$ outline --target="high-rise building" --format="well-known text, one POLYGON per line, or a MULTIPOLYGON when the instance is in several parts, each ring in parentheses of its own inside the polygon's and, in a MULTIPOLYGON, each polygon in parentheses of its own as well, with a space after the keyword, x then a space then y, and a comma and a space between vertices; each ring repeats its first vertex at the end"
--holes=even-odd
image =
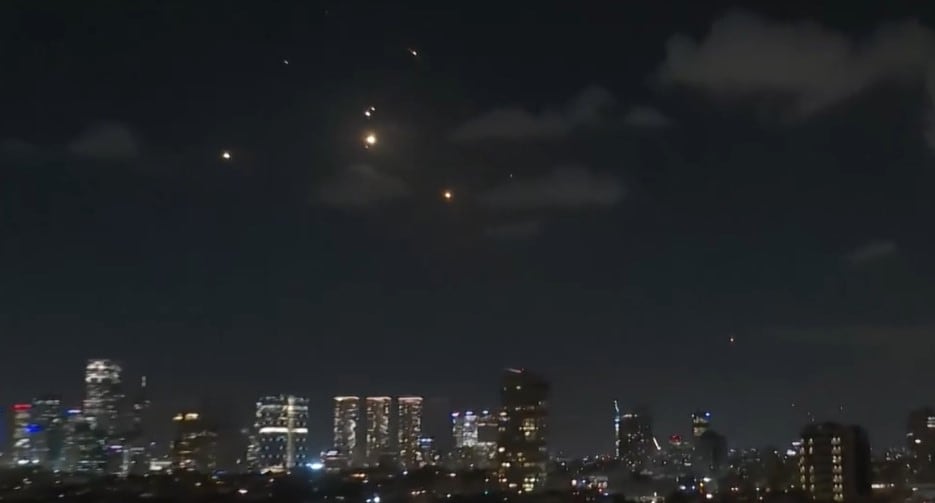
POLYGON ((470 410, 462 412, 456 411, 451 414, 454 449, 451 455, 451 461, 454 466, 463 469, 492 469, 497 444, 498 430, 498 418, 488 410, 483 410, 479 415, 470 410))
POLYGON ((451 413, 452 427, 452 434, 455 448, 462 448, 475 446, 478 440, 477 417, 473 411, 468 410, 464 412, 455 411, 451 413))
POLYGON ((35 465, 39 464, 39 459, 36 454, 33 444, 34 442, 34 436, 37 432, 32 417, 32 405, 27 403, 23 403, 13 405, 12 410, 12 425, 13 429, 11 439, 11 454, 10 458, 12 466, 18 466, 35 465))
POLYGON ((308 462, 307 438, 308 434, 308 399, 289 395, 261 397, 257 403, 255 423, 257 465, 256 469, 261 472, 289 472, 298 467, 305 467, 308 462))
POLYGON ((339 463, 346 467, 352 463, 357 464, 358 459, 357 433, 360 414, 359 396, 335 396, 334 401, 333 448, 336 452, 332 457, 335 464, 339 463))
POLYGON ((366 432, 366 461, 371 466, 378 466, 391 452, 390 418, 391 414, 391 398, 387 396, 365 398, 367 419, 366 432))
POLYGON ((502 375, 500 395, 502 407, 499 424, 498 453, 497 457, 499 482, 509 491, 529 492, 542 488, 545 482, 548 453, 547 449, 548 427, 548 400, 551 386, 542 378, 526 370, 508 369, 502 375))
POLYGON ((32 408, 32 428, 36 431, 32 438, 34 456, 46 470, 62 470, 65 434, 64 419, 64 411, 60 397, 52 395, 47 395, 33 399, 32 408))
POLYGON ((929 407, 923 407, 910 412, 907 423, 906 437, 909 456, 909 467, 911 471, 913 481, 927 483, 935 482, 935 411, 929 407))
POLYGON ((614 416, 616 457, 625 463, 630 470, 638 471, 646 465, 654 449, 651 417, 645 409, 637 410, 621 411, 616 401, 614 402, 615 412, 614 416))
POLYGON ((175 428, 175 434, 172 442, 170 455, 171 465, 174 470, 189 471, 204 473, 213 472, 217 466, 217 434, 215 430, 207 425, 199 413, 193 412, 181 412, 172 417, 175 428))
POLYGON ((64 471, 100 474, 105 471, 107 461, 105 439, 102 433, 98 430, 93 428, 90 422, 85 419, 80 409, 70 409, 65 412, 65 422, 64 471))
POLYGON ((121 383, 122 368, 116 362, 106 359, 92 359, 87 362, 85 373, 85 396, 82 413, 85 419, 94 428, 102 432, 109 441, 117 436, 120 431, 120 409, 123 398, 121 383))
POLYGON ((833 423, 812 423, 805 427, 802 432, 799 462, 799 481, 802 489, 810 500, 834 502, 855 501, 870 494, 871 482, 871 471, 870 448, 868 438, 864 430, 857 426, 849 426, 833 423))
POLYGON ((145 423, 145 416, 150 406, 150 402, 147 391, 147 377, 142 375, 140 382, 133 399, 125 445, 126 466, 124 468, 124 473, 143 474, 148 471, 150 462, 149 444, 146 434, 145 423))
POLYGON ((691 417, 692 421, 692 437, 696 439, 702 436, 710 427, 711 412, 698 410, 693 413, 691 417))
POLYGON ((412 396, 402 396, 397 398, 398 408, 398 421, 397 442, 399 453, 398 461, 404 469, 415 469, 423 464, 420 453, 419 439, 422 433, 422 409, 423 401, 422 397, 412 396))
POLYGON ((728 453, 726 437, 718 433, 712 429, 707 429, 702 435, 694 440, 693 451, 693 467, 696 474, 705 477, 714 478, 718 478, 723 475, 728 465, 728 453))

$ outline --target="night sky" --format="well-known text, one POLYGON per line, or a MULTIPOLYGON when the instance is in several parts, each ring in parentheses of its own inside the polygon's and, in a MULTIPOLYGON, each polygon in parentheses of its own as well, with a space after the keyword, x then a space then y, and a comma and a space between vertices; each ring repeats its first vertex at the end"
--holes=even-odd
POLYGON ((610 451, 612 399, 626 406, 650 405, 659 436, 688 431, 690 411, 706 407, 733 448, 783 444, 797 435, 808 414, 867 425, 875 448, 899 442, 909 408, 933 402, 935 313, 935 9, 922 2, 781 2, 781 7, 746 2, 742 9, 720 2, 533 2, 179 1, 155 2, 1 2, 0 15, 0 404, 55 391, 78 404, 86 357, 118 358, 131 376, 148 375, 159 433, 177 408, 201 406, 226 411, 229 422, 246 425, 259 394, 295 393, 311 397, 313 449, 330 443, 331 397, 336 394, 424 394, 429 431, 442 436, 448 410, 496 406, 499 371, 506 366, 527 367, 553 381, 553 449, 576 455, 610 451), (370 149, 362 140, 370 131, 379 139, 370 149))

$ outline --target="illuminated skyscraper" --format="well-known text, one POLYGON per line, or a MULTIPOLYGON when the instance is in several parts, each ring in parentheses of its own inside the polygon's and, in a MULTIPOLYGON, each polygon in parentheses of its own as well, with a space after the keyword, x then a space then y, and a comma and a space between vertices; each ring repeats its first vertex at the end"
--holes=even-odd
POLYGON ((146 413, 150 406, 147 390, 147 376, 142 376, 138 387, 135 393, 130 414, 129 428, 125 444, 125 453, 126 465, 123 469, 124 473, 143 474, 149 470, 150 456, 148 449, 148 440, 144 423, 146 413))
POLYGON ((452 424, 452 434, 455 448, 474 447, 478 440, 477 417, 473 411, 460 412, 456 411, 451 414, 452 424))
POLYGON ((498 432, 498 417, 487 410, 483 410, 479 415, 469 410, 464 412, 456 411, 451 414, 452 426, 452 435, 454 443, 454 450, 451 457, 451 462, 460 469, 492 469, 497 444, 498 432))
POLYGON ((74 408, 65 411, 64 463, 63 470, 67 472, 77 472, 98 474, 103 473, 106 467, 106 449, 104 437, 100 431, 93 429, 90 423, 84 419, 80 409, 74 408))
POLYGON ((809 500, 814 501, 842 502, 859 501, 870 495, 872 477, 869 441, 865 431, 857 426, 846 426, 834 423, 814 423, 805 427, 802 432, 799 462, 799 478, 800 486, 809 500))
POLYGON ((502 376, 501 387, 501 399, 502 407, 499 424, 498 451, 497 460, 499 481, 508 491, 529 492, 542 488, 545 482, 548 453, 547 449, 548 427, 547 423, 550 386, 544 379, 525 370, 507 369, 502 376))
POLYGON ((710 427, 711 412, 705 411, 699 411, 692 413, 692 435, 694 439, 701 437, 710 427))
POLYGON ((11 466, 22 466, 39 464, 39 459, 36 454, 33 444, 33 437, 37 431, 32 421, 32 405, 27 403, 22 404, 15 404, 12 408, 12 425, 13 427, 11 447, 11 466))
POLYGON ((85 396, 82 413, 85 419, 94 428, 100 431, 109 439, 115 437, 119 430, 119 423, 120 405, 123 398, 121 387, 121 367, 112 360, 104 359, 92 359, 87 362, 85 373, 85 396))
POLYGON ((210 473, 216 469, 217 463, 217 434, 215 430, 207 426, 199 414, 194 412, 184 412, 176 414, 173 418, 175 433, 171 446, 171 461, 173 470, 192 471, 203 473, 210 473))
POLYGON ((392 398, 384 396, 379 397, 366 397, 367 432, 366 437, 366 460, 371 467, 380 464, 381 460, 391 452, 390 415, 392 398))
POLYGON ((399 453, 399 463, 405 469, 415 469, 422 465, 419 441, 422 434, 422 409, 423 401, 422 397, 412 396, 403 396, 397 398, 398 406, 398 426, 397 437, 399 453))
POLYGON ((32 427, 36 432, 32 437, 34 456, 46 470, 60 470, 62 466, 64 445, 64 412, 60 397, 51 395, 46 395, 33 400, 32 409, 32 427))
POLYGON ((304 467, 308 462, 308 453, 307 440, 308 400, 290 395, 260 397, 257 403, 255 424, 256 442, 256 469, 261 472, 289 472, 298 467, 304 467))
POLYGON ((645 410, 633 410, 621 412, 615 400, 615 433, 616 457, 624 462, 631 471, 638 471, 647 463, 655 448, 652 430, 651 418, 645 410))
POLYGON ((333 450, 337 451, 332 457, 336 460, 341 460, 344 466, 357 462, 358 449, 357 444, 357 433, 360 411, 359 396, 335 396, 334 401, 333 450))
POLYGON ((911 411, 907 423, 906 437, 908 450, 910 455, 909 466, 912 472, 912 478, 914 482, 930 483, 935 481, 935 412, 929 406, 911 411))

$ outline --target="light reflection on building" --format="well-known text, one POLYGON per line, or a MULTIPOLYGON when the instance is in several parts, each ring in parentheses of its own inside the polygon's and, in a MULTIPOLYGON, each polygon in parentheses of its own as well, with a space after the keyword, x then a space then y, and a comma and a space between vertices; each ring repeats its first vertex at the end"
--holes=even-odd
POLYGON ((392 399, 387 396, 365 398, 367 419, 366 436, 366 461, 371 466, 378 466, 384 458, 391 454, 390 416, 392 399))

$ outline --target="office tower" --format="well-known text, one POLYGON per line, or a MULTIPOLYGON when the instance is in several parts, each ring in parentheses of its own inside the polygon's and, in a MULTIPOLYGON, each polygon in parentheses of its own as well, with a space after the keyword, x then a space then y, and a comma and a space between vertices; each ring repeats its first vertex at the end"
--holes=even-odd
POLYGON ((399 462, 403 469, 415 469, 422 465, 419 446, 419 441, 422 431, 422 407, 423 401, 422 397, 412 396, 403 396, 397 398, 398 408, 398 421, 397 442, 399 454, 399 462))
POLYGON ((10 457, 12 466, 22 466, 38 464, 40 460, 36 457, 33 445, 33 439, 34 435, 37 431, 32 421, 32 405, 27 403, 13 405, 12 410, 12 424, 13 430, 11 440, 11 450, 10 457))
POLYGON ((255 428, 257 438, 257 469, 261 472, 289 472, 298 467, 305 467, 308 462, 307 439, 308 399, 289 395, 261 397, 257 404, 255 428))
POLYGON ((500 414, 498 444, 498 479, 505 489, 512 491, 529 492, 542 488, 545 482, 548 453, 547 449, 548 427, 547 422, 548 412, 549 384, 542 378, 525 370, 508 369, 502 374, 501 391, 501 399, 502 409, 500 414))
POLYGON ((707 411, 699 411, 692 413, 692 436, 695 440, 700 437, 709 429, 710 425, 711 413, 707 411))
POLYGON ((489 469, 493 467, 493 462, 496 451, 498 432, 498 418, 488 410, 483 410, 479 415, 469 410, 464 412, 456 411, 451 414, 454 449, 451 455, 451 462, 459 469, 489 469))
POLYGON ((621 411, 616 401, 614 401, 615 414, 614 418, 616 457, 625 463, 628 468, 633 471, 638 471, 646 465, 654 450, 654 443, 652 429, 651 418, 646 410, 621 411))
POLYGON ((868 438, 864 430, 857 426, 849 426, 833 423, 813 423, 803 428, 799 460, 799 482, 808 499, 815 501, 854 501, 870 494, 871 472, 870 450, 868 438))
POLYGON ((85 419, 94 428, 102 432, 108 440, 115 439, 120 429, 119 421, 121 404, 123 397, 121 385, 121 367, 112 360, 104 359, 92 359, 87 362, 85 373, 85 396, 82 413, 85 419))
POLYGON ((477 417, 474 412, 469 410, 462 413, 457 411, 451 413, 452 427, 452 434, 455 448, 459 448, 472 447, 476 445, 478 440, 477 417))
POLYGON ((419 454, 419 461, 422 466, 434 466, 438 464, 440 457, 435 446, 435 441, 434 437, 428 436, 421 436, 417 439, 419 454))
POLYGON ((60 470, 63 461, 64 441, 64 412, 60 397, 52 395, 47 395, 33 399, 32 408, 32 423, 36 432, 32 438, 34 456, 42 467, 48 470, 60 470))
POLYGON ((100 474, 105 471, 107 459, 106 454, 105 438, 101 432, 92 427, 91 423, 85 419, 80 409, 70 409, 65 412, 65 420, 64 471, 100 474))
POLYGON ((913 481, 926 483, 935 482, 935 411, 928 407, 923 407, 910 412, 907 423, 906 437, 907 441, 907 449, 909 453, 909 467, 911 471, 913 481))
POLYGON ((359 418, 359 396, 335 396, 334 401, 333 450, 338 451, 332 457, 335 463, 339 462, 345 467, 352 463, 356 465, 358 460, 357 433, 359 418))
POLYGON ((392 398, 385 396, 380 397, 369 397, 365 398, 367 419, 366 434, 366 461, 371 466, 377 466, 391 451, 390 420, 392 398))
POLYGON ((190 471, 205 473, 212 473, 217 468, 217 434, 215 430, 207 425, 199 413, 193 412, 180 412, 173 417, 175 432, 171 446, 170 457, 173 470, 190 471))
POLYGON ((717 478, 723 475, 728 465, 727 454, 728 454, 726 438, 712 429, 708 429, 699 437, 695 439, 693 449, 693 466, 696 474, 706 477, 717 478))
POLYGON ((475 467, 486 470, 494 468, 499 436, 499 416, 488 410, 482 410, 477 419, 477 442, 474 448, 475 454, 475 467))
POLYGON ((143 475, 149 470, 150 456, 145 426, 145 416, 151 404, 147 392, 147 377, 143 375, 133 397, 125 443, 125 451, 126 462, 122 472, 143 475))

